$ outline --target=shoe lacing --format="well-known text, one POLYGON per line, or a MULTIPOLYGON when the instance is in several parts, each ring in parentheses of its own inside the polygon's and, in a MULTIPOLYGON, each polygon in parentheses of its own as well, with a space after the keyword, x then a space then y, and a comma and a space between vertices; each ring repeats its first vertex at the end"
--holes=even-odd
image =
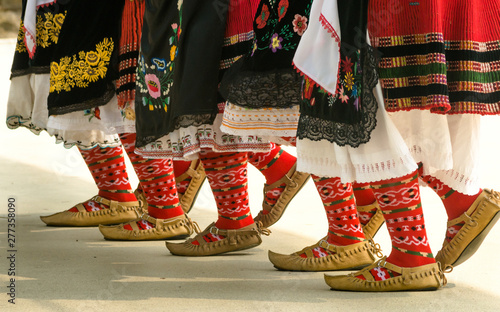
MULTIPOLYGON (((385 256, 384 258, 380 259, 376 262, 376 265, 381 268, 385 268, 385 269, 390 271, 394 271, 387 267, 387 263, 386 258, 385 256)), ((412 281, 411 277, 408 276, 399 272, 395 271, 396 273, 400 273, 401 275, 402 281, 404 285, 408 285, 412 283, 412 281)))
POLYGON ((385 268, 386 262, 387 264, 386 258, 381 258, 383 259, 379 259, 376 263, 378 267, 385 268))
POLYGON ((450 273, 452 272, 454 268, 451 264, 445 265, 444 269, 443 270, 441 262, 437 262, 439 266, 440 270, 442 270, 443 273, 450 273))
POLYGON ((293 189, 294 189, 298 187, 298 183, 293 180, 291 180, 293 179, 287 176, 289 175, 285 175, 288 180, 288 186, 293 189))
POLYGON ((201 230, 197 222, 192 220, 192 219, 186 216, 186 220, 187 224, 190 224, 195 232, 196 234, 200 234, 201 232, 201 230))
POLYGON ((497 192, 493 190, 490 190, 491 194, 491 196, 498 200, 500 200, 500 194, 497 192))
MULTIPOLYGON (((319 247, 323 248, 326 252, 326 256, 331 255, 336 255, 338 258, 340 262, 344 262, 346 257, 345 257, 344 253, 338 253, 337 250, 337 246, 332 244, 328 243, 326 239, 321 239, 318 243, 318 247, 319 247)), ((310 248, 312 250, 316 248, 310 248)), ((315 245, 311 246, 312 247, 315 245)))
POLYGON ((447 278, 445 277, 445 273, 451 273, 453 270, 453 266, 449 265, 443 270, 440 262, 436 263, 438 264, 439 271, 438 274, 442 281, 442 286, 445 286, 447 283, 447 278))
POLYGON ((382 258, 384 256, 382 252, 381 246, 377 243, 375 243, 371 237, 367 239, 372 249, 372 253, 374 253, 377 257, 382 258))
POLYGON ((465 212, 464 214, 465 216, 468 220, 469 225, 472 227, 476 227, 478 225, 477 221, 471 218, 471 216, 470 216, 465 212))
POLYGON ((144 213, 140 214, 139 219, 136 221, 141 220, 146 220, 147 212, 142 212, 144 213))
POLYGON ((264 227, 262 222, 260 221, 258 221, 256 222, 257 230, 261 235, 270 236, 270 235, 272 232, 268 228, 264 227))
POLYGON ((210 234, 215 235, 221 235, 219 234, 219 230, 216 226, 212 226, 211 228, 210 226, 209 232, 210 234))

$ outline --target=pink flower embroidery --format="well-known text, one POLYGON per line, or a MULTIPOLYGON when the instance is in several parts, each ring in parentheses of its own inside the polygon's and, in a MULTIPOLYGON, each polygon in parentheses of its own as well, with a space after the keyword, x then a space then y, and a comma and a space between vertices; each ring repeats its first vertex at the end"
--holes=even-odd
POLYGON ((342 85, 340 92, 340 98, 342 102, 343 103, 347 103, 349 99, 349 97, 344 93, 344 89, 342 85))
POLYGON ((293 25, 294 32, 296 32, 301 37, 307 28, 307 21, 308 21, 307 17, 297 14, 296 13, 295 18, 292 23, 293 25))
POLYGON ((152 98, 156 99, 161 96, 161 92, 160 83, 158 77, 152 74, 146 74, 145 77, 146 84, 148 88, 149 93, 152 98))

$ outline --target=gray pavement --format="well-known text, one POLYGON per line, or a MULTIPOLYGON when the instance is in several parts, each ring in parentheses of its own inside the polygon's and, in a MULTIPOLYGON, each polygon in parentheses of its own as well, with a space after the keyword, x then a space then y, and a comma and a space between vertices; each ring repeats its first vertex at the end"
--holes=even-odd
MULTIPOLYGON (((359 293, 330 291, 323 279, 323 273, 282 272, 275 270, 267 259, 267 250, 290 253, 314 243, 326 234, 327 224, 321 202, 311 180, 292 203, 281 221, 272 228, 273 233, 257 248, 242 252, 205 258, 184 258, 170 255, 162 242, 117 242, 105 241, 96 228, 62 228, 46 227, 38 217, 63 210, 94 195, 97 191, 84 163, 76 149, 64 149, 45 133, 35 136, 26 129, 8 130, 4 124, 0 126, 0 311, 279 311, 500 311, 500 271, 497 266, 500 262, 500 224, 494 228, 474 257, 447 275, 448 285, 436 292, 359 293), (7 218, 8 200, 11 196, 16 199, 15 266, 15 304, 9 304, 10 279, 9 271, 12 267, 7 236, 7 218)), ((485 187, 500 190, 500 167, 498 163, 500 126, 496 118, 484 118, 482 183, 485 187)), ((443 207, 436 195, 428 189, 422 189, 422 196, 425 216, 433 253, 438 251, 444 236, 446 219, 443 207)), ((0 120, 5 120, 10 68, 15 40, 0 40, 0 120)), ((190 216, 203 228, 216 219, 216 208, 209 188, 206 182, 190 216)), ((252 211, 257 212, 261 202, 264 179, 253 167, 249 172, 252 211)), ((390 241, 384 227, 375 238, 387 254, 390 250, 390 241)), ((138 181, 129 163, 129 172, 134 186, 138 181)))

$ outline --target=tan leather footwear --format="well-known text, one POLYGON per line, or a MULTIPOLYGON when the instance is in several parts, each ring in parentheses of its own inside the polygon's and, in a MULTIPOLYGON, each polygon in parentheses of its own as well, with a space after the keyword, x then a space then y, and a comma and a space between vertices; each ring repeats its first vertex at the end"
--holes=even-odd
POLYGON ((480 246, 486 236, 500 217, 500 193, 485 188, 478 198, 474 202, 468 210, 459 217, 448 222, 448 227, 462 222, 466 222, 449 243, 445 239, 442 249, 436 254, 436 261, 440 263, 442 268, 447 269, 458 265, 464 262, 474 254, 480 246))
POLYGON ((190 236, 198 225, 184 214, 180 216, 168 219, 157 219, 147 215, 143 215, 140 219, 117 225, 99 225, 99 229, 105 239, 112 240, 125 240, 129 241, 148 240, 162 240, 175 237, 178 238, 190 236), (145 220, 155 225, 155 227, 150 229, 140 229, 137 224, 141 220, 145 220), (123 227, 127 224, 131 226, 133 230, 128 230, 123 227))
POLYGON ((99 196, 95 196, 88 200, 92 200, 110 207, 97 211, 86 211, 86 210, 82 203, 75 205, 79 212, 71 212, 68 210, 47 216, 42 216, 40 217, 43 222, 50 226, 72 226, 76 227, 97 226, 100 224, 115 224, 127 222, 139 218, 141 214, 139 211, 139 201, 127 202, 120 202, 109 200, 99 196))
POLYGON ((384 258, 360 271, 346 275, 332 276, 324 274, 325 282, 334 290, 373 292, 406 291, 429 290, 436 290, 442 286, 446 285, 446 279, 438 264, 436 263, 410 268, 404 268, 388 263, 384 258), (384 268, 402 275, 395 277, 391 277, 382 281, 376 281, 369 271, 377 267, 384 268), (365 280, 355 277, 357 276, 363 276, 365 280))
POLYGON ((290 255, 286 255, 275 253, 271 251, 268 252, 269 259, 277 269, 293 271, 321 271, 350 270, 359 269, 371 264, 376 260, 374 253, 380 253, 367 241, 358 243, 347 246, 337 246, 327 243, 326 237, 317 243, 311 246, 306 247, 300 251, 294 253, 290 255), (321 247, 333 253, 316 259, 313 254, 313 249, 321 247), (300 254, 305 254, 307 258, 302 258, 300 254))
POLYGON ((187 171, 178 177, 176 177, 176 184, 183 181, 190 177, 191 180, 184 194, 178 193, 179 200, 181 204, 183 210, 186 214, 191 210, 202 186, 206 176, 202 163, 198 160, 193 160, 187 170, 187 171))
POLYGON ((375 202, 369 205, 361 206, 357 206, 357 210, 363 212, 368 212, 374 209, 375 208, 377 208, 376 212, 370 219, 366 225, 362 226, 364 234, 369 238, 373 238, 376 234, 385 221, 383 214, 379 207, 378 203, 375 200, 375 202))
POLYGON ((189 239, 182 243, 174 243, 166 242, 166 246, 172 254, 182 256, 208 256, 222 254, 227 252, 243 250, 255 247, 261 244, 261 234, 269 235, 269 230, 263 229, 255 223, 237 230, 226 230, 215 228, 215 223, 211 223, 203 232, 199 233, 193 238, 189 239), (213 242, 206 242, 203 237, 208 234, 225 236, 225 238, 221 240, 213 242), (197 241, 199 245, 192 244, 193 241, 197 241))
POLYGON ((275 204, 273 206, 269 206, 264 199, 263 204, 263 210, 258 215, 254 218, 255 222, 261 222, 266 229, 276 223, 281 217, 291 201, 304 185, 307 181, 310 175, 302 172, 296 171, 296 162, 294 165, 286 175, 279 180, 272 184, 264 186, 264 196, 268 191, 278 187, 282 184, 286 184, 285 188, 275 204), (264 210, 268 212, 267 214, 263 214, 264 210))
POLYGON ((139 184, 135 191, 134 190, 134 195, 135 195, 139 203, 139 212, 142 214, 147 214, 147 210, 148 206, 146 198, 144 193, 139 184))

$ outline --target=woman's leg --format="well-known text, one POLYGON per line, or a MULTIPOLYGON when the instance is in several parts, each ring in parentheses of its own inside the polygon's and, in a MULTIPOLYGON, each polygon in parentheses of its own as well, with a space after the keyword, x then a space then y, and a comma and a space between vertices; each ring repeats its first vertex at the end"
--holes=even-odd
POLYGON ((174 255, 193 256, 204 256, 217 254, 254 247, 261 243, 260 233, 261 229, 256 226, 251 214, 249 204, 247 172, 247 153, 220 153, 206 150, 199 154, 202 162, 216 202, 218 214, 218 218, 216 222, 208 226, 206 230, 181 244, 167 243, 167 247, 174 255))
POLYGON ((278 254, 271 251, 269 253, 269 260, 279 269, 298 271, 317 271, 350 269, 362 267, 375 262, 374 249, 365 238, 360 221, 359 221, 352 187, 350 183, 342 184, 340 178, 323 178, 313 175, 313 179, 324 206, 328 221, 328 232, 327 236, 314 245, 306 247, 302 250, 289 255, 278 254))
POLYGON ((266 183, 264 187, 264 195, 263 208, 254 220, 262 222, 264 227, 270 227, 280 219, 290 202, 306 182, 309 176, 308 174, 296 171, 296 157, 288 153, 278 145, 271 143, 271 150, 266 153, 248 153, 248 162, 258 169, 262 173, 266 179, 266 183))
POLYGON ((146 199, 147 213, 137 220, 115 226, 100 226, 100 230, 106 239, 127 240, 141 240, 164 239, 176 236, 183 236, 192 234, 193 228, 190 221, 185 215, 180 203, 177 193, 172 159, 146 159, 141 156, 134 153, 135 147, 135 133, 128 133, 119 135, 139 179, 141 188, 146 199))
POLYGON ((440 287, 444 278, 440 269, 436 263, 430 248, 426 232, 419 190, 417 171, 409 175, 399 178, 375 182, 372 186, 375 196, 384 216, 392 243, 392 249, 389 256, 354 274, 347 276, 325 276, 326 283, 333 289, 338 290, 367 291, 390 291, 436 289, 440 287))
POLYGON ((139 204, 130 185, 125 163, 122 147, 104 147, 97 146, 91 149, 85 150, 79 149, 99 190, 98 195, 66 211, 61 212, 41 218, 47 225, 64 226, 96 226, 100 224, 109 224, 125 222, 136 218, 140 215, 139 210, 139 204))

